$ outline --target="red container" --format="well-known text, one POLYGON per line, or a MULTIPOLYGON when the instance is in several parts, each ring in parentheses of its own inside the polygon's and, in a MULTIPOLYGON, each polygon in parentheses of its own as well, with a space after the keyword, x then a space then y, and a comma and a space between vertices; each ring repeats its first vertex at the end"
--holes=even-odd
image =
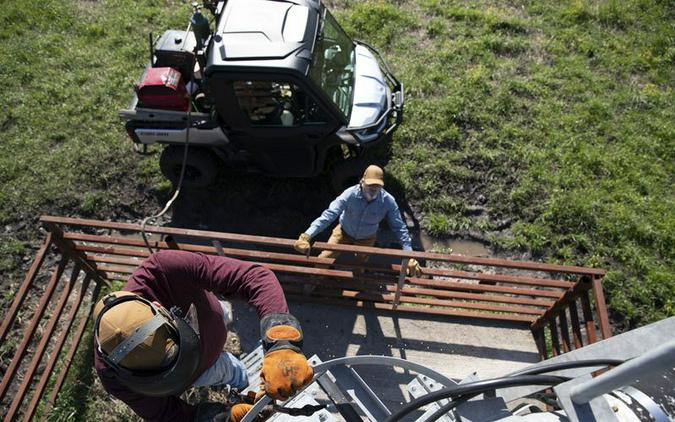
POLYGON ((144 74, 141 83, 136 86, 136 92, 141 106, 145 107, 181 111, 187 111, 189 106, 189 100, 186 88, 179 71, 170 67, 158 67, 156 68, 148 68, 144 74))

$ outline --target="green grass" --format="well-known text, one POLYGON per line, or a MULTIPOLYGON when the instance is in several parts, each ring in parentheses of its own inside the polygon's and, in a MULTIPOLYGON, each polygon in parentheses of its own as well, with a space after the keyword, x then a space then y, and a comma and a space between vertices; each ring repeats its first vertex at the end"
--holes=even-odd
MULTIPOLYGON (((335 0, 328 4, 350 35, 376 45, 406 88, 405 123, 394 137, 388 172, 423 216, 422 227, 437 235, 479 231, 491 237, 496 247, 507 252, 525 250, 546 261, 609 268, 604 284, 614 321, 621 328, 631 328, 675 314, 675 202, 673 192, 675 168, 675 28, 675 12, 670 1, 642 0, 610 1, 569 1, 335 0), (513 221, 504 230, 498 221, 513 221), (471 211, 480 204, 484 212, 471 211)), ((148 0, 64 1, 45 0, 37 6, 9 0, 0 9, 0 38, 4 54, 0 55, 0 108, 0 227, 27 220, 32 228, 41 212, 114 219, 122 208, 126 215, 168 193, 169 187, 159 174, 156 155, 145 157, 134 155, 115 111, 127 105, 131 89, 147 59, 147 32, 184 27, 191 10, 185 2, 148 0)), ((12 272, 38 236, 33 229, 0 236, 0 269, 12 272)))
POLYGON ((48 1, 35 8, 16 1, 5 4, 0 14, 0 39, 7 52, 0 57, 0 81, 5 88, 0 102, 3 112, 0 119, 3 141, 0 145, 0 221, 11 221, 19 215, 30 216, 44 208, 81 211, 90 216, 105 216, 122 201, 118 195, 121 186, 148 184, 158 181, 157 172, 139 171, 148 166, 131 152, 116 111, 128 105, 131 88, 147 58, 147 32, 177 22, 183 25, 180 3, 170 4, 151 2, 64 2, 48 1))
MULTIPOLYGON (((431 233, 441 235, 477 230, 490 234, 496 245, 506 250, 523 249, 552 261, 608 267, 606 285, 614 318, 632 327, 673 314, 673 220, 673 161, 674 148, 673 66, 675 59, 673 12, 667 2, 635 1, 511 2, 428 0, 391 1, 337 1, 331 6, 344 27, 355 37, 378 46, 407 88, 406 121, 394 139, 389 170, 424 216, 422 224, 431 233), (515 221, 509 231, 496 231, 491 222, 505 219, 515 221), (477 217, 466 210, 478 200, 488 211, 477 217)), ((154 196, 166 196, 170 187, 159 174, 156 156, 142 157, 132 153, 116 111, 127 104, 131 87, 147 59, 146 33, 183 26, 190 11, 182 2, 126 1, 93 2, 45 2, 35 9, 14 1, 2 7, 0 38, 8 53, 0 56, 0 81, 3 85, 0 154, 0 224, 8 224, 22 219, 33 221, 42 211, 98 218, 114 216, 119 208, 131 210, 154 196)), ((2 268, 12 267, 16 250, 31 242, 14 234, 2 237, 2 268)))
POLYGON ((675 314, 675 232, 674 195, 675 114, 673 84, 675 53, 673 11, 668 2, 634 1, 511 2, 420 0, 389 3, 380 1, 342 2, 338 17, 355 37, 374 41, 407 88, 406 122, 395 138, 390 169, 425 216, 423 226, 433 234, 451 234, 477 230, 489 234, 498 247, 505 250, 527 250, 548 261, 605 267, 610 270, 604 282, 614 321, 626 329, 675 314), (507 231, 496 231, 493 222, 508 218, 515 222, 507 231), (468 205, 485 205, 487 216, 470 215, 468 205), (397 29, 396 37, 386 35, 397 29))

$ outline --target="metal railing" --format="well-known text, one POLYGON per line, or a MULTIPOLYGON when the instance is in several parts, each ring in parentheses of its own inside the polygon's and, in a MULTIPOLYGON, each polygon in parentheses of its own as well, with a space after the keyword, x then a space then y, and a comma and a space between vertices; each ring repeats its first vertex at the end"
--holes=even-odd
MULTIPOLYGON (((580 267, 426 252, 340 245, 316 242, 312 246, 313 252, 327 250, 342 252, 340 259, 330 259, 299 255, 292 248, 294 240, 288 239, 166 227, 146 226, 152 250, 175 249, 232 257, 258 263, 276 272, 288 299, 412 313, 511 321, 532 329, 541 358, 547 358, 549 349, 556 355, 611 336, 601 283, 605 270, 580 267), (405 270, 409 258, 414 258, 424 264, 421 276, 407 277, 405 270), (368 255, 368 261, 360 264, 349 259, 352 254, 368 255), (581 325, 577 305, 581 307, 581 325)), ((12 350, 13 356, 0 385, 0 409, 8 408, 4 421, 14 420, 22 411, 23 420, 31 420, 57 363, 61 363, 41 412, 47 415, 61 387, 82 337, 93 306, 102 287, 112 280, 125 280, 150 253, 140 234, 141 225, 62 217, 44 216, 40 220, 49 232, 0 326, 0 344, 10 333, 22 332, 22 340, 12 350), (35 281, 39 276, 47 280, 30 321, 26 326, 26 300, 30 289, 38 290, 35 281), (42 268, 51 253, 59 261, 53 268, 42 268), (33 393, 30 403, 20 408, 29 391, 33 393), (29 349, 33 354, 30 363, 22 362, 29 349), (60 355, 67 341, 69 346, 64 358, 60 355), (43 369, 37 380, 36 370, 42 363, 43 369), (56 300, 52 298, 55 292, 61 292, 56 300)))

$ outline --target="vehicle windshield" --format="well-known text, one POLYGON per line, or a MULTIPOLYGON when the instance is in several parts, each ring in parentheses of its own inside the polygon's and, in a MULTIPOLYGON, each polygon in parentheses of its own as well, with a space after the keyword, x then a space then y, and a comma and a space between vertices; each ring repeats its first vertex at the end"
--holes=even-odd
POLYGON ((354 70, 355 56, 354 45, 352 41, 339 25, 333 16, 326 9, 321 32, 317 39, 312 58, 312 63, 309 73, 311 79, 322 88, 327 95, 342 112, 347 119, 350 117, 354 85, 354 70))

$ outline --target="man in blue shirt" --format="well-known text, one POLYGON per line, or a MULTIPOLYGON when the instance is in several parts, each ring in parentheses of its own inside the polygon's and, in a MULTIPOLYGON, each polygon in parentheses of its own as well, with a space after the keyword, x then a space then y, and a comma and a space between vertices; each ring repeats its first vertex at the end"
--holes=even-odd
MULTIPOLYGON (((384 183, 383 169, 371 164, 365 171, 360 183, 347 189, 333 201, 320 217, 313 221, 308 229, 300 235, 294 246, 297 251, 304 254, 309 254, 311 239, 326 228, 339 217, 339 221, 327 243, 365 246, 371 246, 375 245, 377 230, 381 221, 386 218, 391 229, 397 237, 404 250, 412 251, 411 240, 407 227, 403 221, 395 200, 392 195, 383 189, 384 183)), ((413 273, 418 274, 420 270, 419 263, 414 259, 410 259, 408 265, 409 275, 413 273)), ((325 250, 318 256, 322 258, 336 258, 340 252, 325 250)), ((357 259, 361 264, 368 259, 367 255, 357 255, 357 259)))

